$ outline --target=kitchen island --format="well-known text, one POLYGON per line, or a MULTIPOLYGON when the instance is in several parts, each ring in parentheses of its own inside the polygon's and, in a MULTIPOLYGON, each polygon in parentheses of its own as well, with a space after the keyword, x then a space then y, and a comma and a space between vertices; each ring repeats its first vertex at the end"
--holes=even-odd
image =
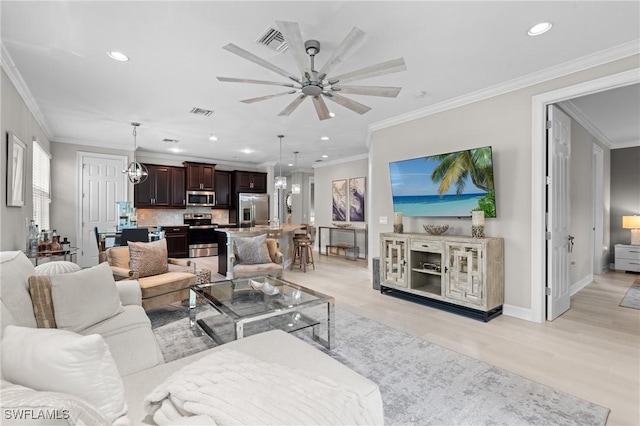
POLYGON ((278 240, 280 253, 282 251, 284 258, 284 267, 287 268, 291 261, 291 254, 292 240, 293 236, 296 231, 306 229, 306 225, 299 225, 286 224, 279 226, 262 226, 235 228, 216 228, 216 234, 218 245, 218 273, 226 276, 227 279, 232 279, 231 273, 233 265, 231 263, 229 254, 233 248, 233 239, 251 237, 267 234, 267 238, 274 238, 278 240))

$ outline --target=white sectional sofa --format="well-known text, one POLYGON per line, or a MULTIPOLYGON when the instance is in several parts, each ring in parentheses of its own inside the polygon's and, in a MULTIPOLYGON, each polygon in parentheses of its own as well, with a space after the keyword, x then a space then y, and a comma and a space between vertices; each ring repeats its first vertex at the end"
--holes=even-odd
MULTIPOLYGON (((378 386, 315 348, 293 336, 279 330, 263 333, 230 343, 181 359, 165 363, 151 328, 150 322, 141 306, 140 290, 136 281, 115 281, 123 307, 121 311, 111 317, 78 331, 79 335, 85 336, 95 334, 102 336, 110 351, 124 386, 124 395, 128 408, 127 415, 114 423, 125 424, 129 421, 133 424, 154 424, 152 418, 146 415, 143 405, 145 397, 180 368, 224 349, 231 349, 256 358, 262 361, 308 372, 325 378, 358 395, 373 424, 383 424, 382 401, 378 386)), ((8 325, 37 328, 28 282, 29 277, 36 273, 32 264, 21 252, 0 252, 0 308, 2 333, 8 325)), ((59 424, 68 424, 62 419, 56 419, 59 424)), ((82 312, 82 303, 78 300, 78 309, 82 312)), ((9 383, 3 382, 3 392, 9 383)), ((40 424, 52 424, 49 419, 40 424)), ((4 347, 5 340, 3 335, 3 351, 9 350, 4 347)), ((3 370, 3 381, 7 376, 3 370)), ((288 405, 297 401, 286 401, 288 405)), ((38 389, 42 392, 48 389, 38 389)))

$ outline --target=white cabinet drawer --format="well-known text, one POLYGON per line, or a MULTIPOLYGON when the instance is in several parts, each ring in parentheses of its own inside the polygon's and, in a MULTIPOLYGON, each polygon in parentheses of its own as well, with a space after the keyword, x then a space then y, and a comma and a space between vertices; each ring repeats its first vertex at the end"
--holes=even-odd
POLYGON ((422 240, 412 239, 410 250, 429 252, 441 252, 443 248, 442 242, 440 241, 426 240, 422 240))
POLYGON ((631 271, 640 272, 640 260, 636 260, 622 259, 616 257, 615 264, 615 270, 631 271))
POLYGON ((615 255, 616 259, 624 259, 635 260, 640 261, 640 246, 623 246, 617 245, 615 248, 615 255))

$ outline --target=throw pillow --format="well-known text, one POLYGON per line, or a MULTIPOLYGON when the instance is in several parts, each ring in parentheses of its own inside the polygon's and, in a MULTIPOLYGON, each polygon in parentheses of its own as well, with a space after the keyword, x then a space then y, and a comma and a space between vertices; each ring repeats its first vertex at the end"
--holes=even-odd
POLYGON ((48 276, 42 276, 36 275, 28 278, 29 290, 33 306, 33 309, 38 328, 57 328, 55 320, 50 280, 48 276))
POLYGON ((74 272, 81 270, 80 266, 72 262, 64 261, 52 261, 39 265, 35 267, 35 271, 36 275, 53 275, 74 272))
POLYGON ((101 263, 96 266, 73 273, 54 275, 50 277, 55 320, 58 328, 79 332, 99 322, 109 318, 123 311, 117 288, 110 268, 107 263, 101 263))
POLYGON ((267 235, 265 234, 261 236, 240 238, 234 240, 235 250, 240 264, 250 265, 251 264, 258 264, 271 263, 271 259, 269 253, 266 242, 267 235))
POLYGON ((2 356, 1 365, 4 378, 13 383, 41 391, 64 392, 81 398, 97 408, 108 421, 112 422, 127 412, 123 383, 114 360, 102 336, 95 334, 85 336, 59 329, 36 329, 27 327, 9 326, 3 332, 1 347, 2 356))
POLYGON ((166 239, 162 239, 154 242, 129 242, 130 268, 133 272, 137 274, 137 278, 162 274, 168 272, 168 253, 166 243, 166 239))
POLYGON ((9 422, 19 420, 45 419, 52 421, 56 424, 60 421, 66 421, 70 425, 92 425, 107 424, 107 419, 95 408, 79 397, 65 393, 42 391, 38 391, 22 386, 13 384, 4 387, 0 392, 3 408, 3 418, 9 422), (25 418, 28 412, 32 418, 25 418))

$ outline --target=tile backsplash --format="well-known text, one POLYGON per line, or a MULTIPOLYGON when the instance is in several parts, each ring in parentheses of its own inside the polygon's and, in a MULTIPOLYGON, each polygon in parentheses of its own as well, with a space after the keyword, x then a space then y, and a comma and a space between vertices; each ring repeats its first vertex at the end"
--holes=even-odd
POLYGON ((136 210, 138 222, 138 226, 168 226, 183 225, 183 213, 212 213, 212 222, 218 224, 229 224, 229 210, 215 210, 204 207, 191 207, 184 209, 138 209, 136 210))

